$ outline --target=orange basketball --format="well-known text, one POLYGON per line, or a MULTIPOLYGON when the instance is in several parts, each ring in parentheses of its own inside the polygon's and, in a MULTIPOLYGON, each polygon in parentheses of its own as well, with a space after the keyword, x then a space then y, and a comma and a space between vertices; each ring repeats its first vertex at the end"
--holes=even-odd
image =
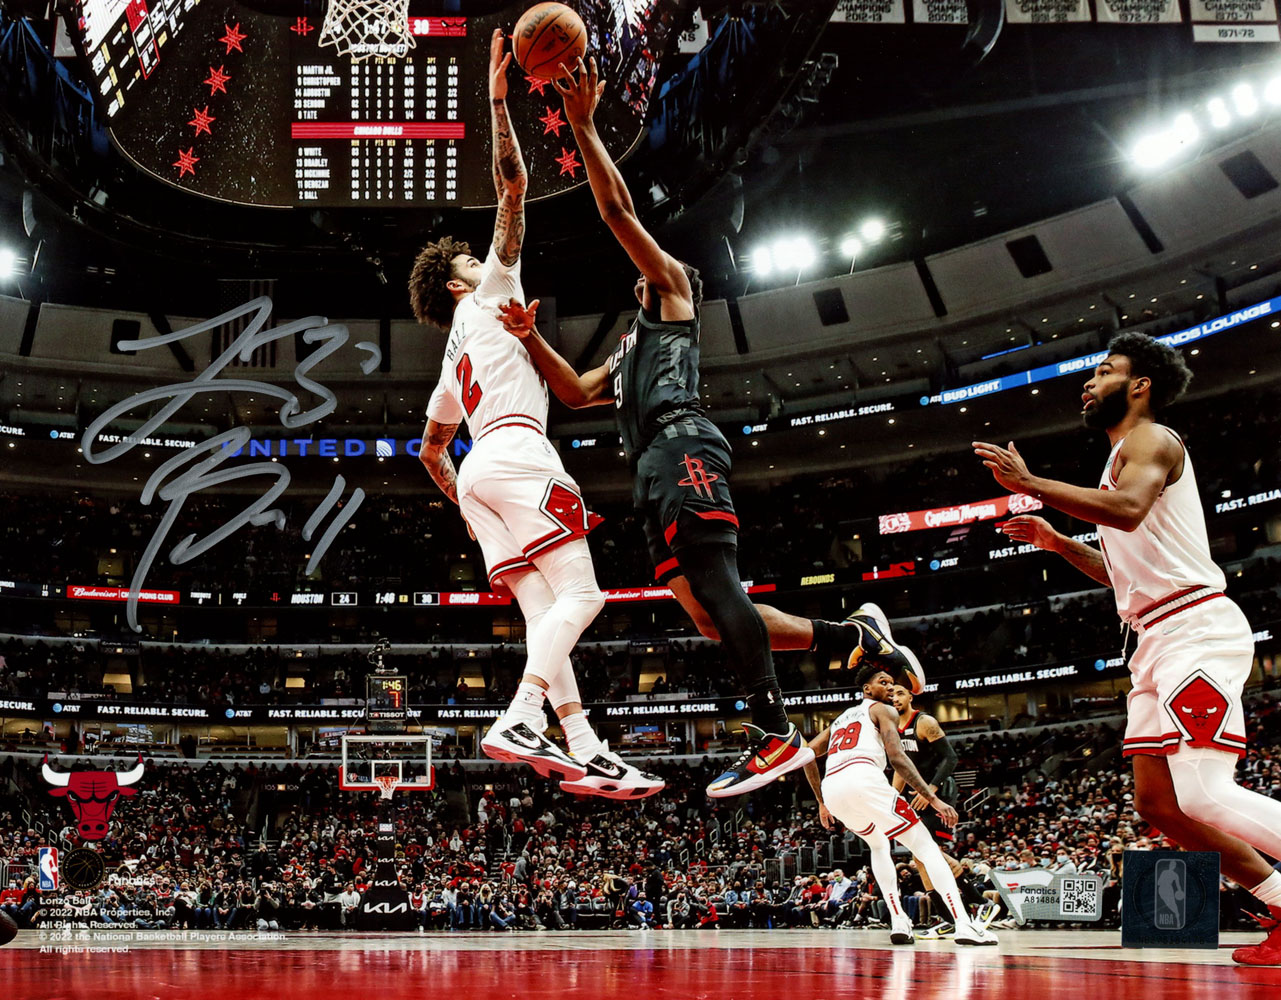
POLYGON ((518 21, 513 32, 513 50, 516 61, 528 75, 543 79, 556 79, 563 75, 559 67, 563 62, 571 71, 586 51, 586 28, 580 16, 569 6, 556 2, 543 2, 529 8, 518 21))

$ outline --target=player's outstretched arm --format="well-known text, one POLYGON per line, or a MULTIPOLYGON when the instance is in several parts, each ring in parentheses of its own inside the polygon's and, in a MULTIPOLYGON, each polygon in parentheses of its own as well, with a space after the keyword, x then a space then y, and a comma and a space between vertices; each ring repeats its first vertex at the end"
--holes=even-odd
POLYGON ((1115 489, 1103 490, 1083 487, 1032 475, 1012 441, 1006 448, 980 441, 972 442, 975 453, 992 472, 997 482, 1007 489, 1039 498, 1046 504, 1081 520, 1130 532, 1137 529, 1164 488, 1172 470, 1182 462, 1183 448, 1172 435, 1149 423, 1137 427, 1127 436, 1118 456, 1121 466, 1115 489))
POLYGON ((520 148, 511 124, 506 106, 507 84, 506 74, 512 60, 511 52, 504 54, 504 36, 501 29, 495 29, 490 43, 489 92, 491 103, 491 125, 493 149, 493 176, 498 203, 493 245, 501 263, 512 266, 519 259, 525 231, 524 202, 527 186, 527 175, 520 148))
POLYGON ((916 790, 939 814, 948 826, 954 826, 958 817, 955 809, 941 800, 921 775, 903 749, 897 728, 898 712, 891 707, 878 702, 869 707, 869 716, 877 725, 888 760, 895 772, 903 777, 908 786, 916 790))
POLYGON ((999 530, 1012 540, 1033 545, 1041 549, 1057 553, 1083 573, 1107 587, 1111 587, 1111 582, 1100 550, 1060 533, 1042 518, 1031 515, 1019 515, 1001 524, 999 530))
POLYGON ((504 327, 511 334, 521 340, 535 366, 543 376, 555 396, 566 405, 574 409, 612 402, 613 395, 610 391, 608 365, 603 365, 580 376, 539 334, 535 325, 537 307, 540 300, 534 299, 527 307, 512 298, 508 304, 499 306, 504 327))
POLYGON ((663 299, 676 306, 676 313, 662 318, 675 320, 690 319, 694 316, 693 297, 688 278, 681 263, 664 251, 639 221, 631 197, 621 173, 610 157, 594 125, 593 115, 604 87, 594 57, 587 66, 579 59, 575 78, 562 63, 566 75, 552 83, 563 97, 567 120, 575 134, 589 181, 600 215, 654 291, 663 299))

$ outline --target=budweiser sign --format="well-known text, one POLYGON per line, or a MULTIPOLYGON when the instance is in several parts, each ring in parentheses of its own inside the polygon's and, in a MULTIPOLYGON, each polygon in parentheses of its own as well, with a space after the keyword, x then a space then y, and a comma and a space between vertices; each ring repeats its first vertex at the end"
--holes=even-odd
MULTIPOLYGON (((130 591, 126 588, 79 585, 67 585, 67 596, 74 599, 116 601, 127 601, 130 591)), ((172 591, 140 590, 138 599, 142 603, 179 604, 181 593, 172 591)))
POLYGON ((1043 502, 1033 497, 1021 494, 1014 494, 991 499, 947 507, 880 515, 879 520, 879 530, 881 534, 900 533, 939 527, 961 525, 1031 512, 1043 508, 1043 502))

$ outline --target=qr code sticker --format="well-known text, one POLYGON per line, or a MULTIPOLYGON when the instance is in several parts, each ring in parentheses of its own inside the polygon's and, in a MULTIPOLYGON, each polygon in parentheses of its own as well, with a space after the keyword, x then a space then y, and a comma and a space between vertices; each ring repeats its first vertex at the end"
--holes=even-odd
POLYGON ((1066 917, 1098 918, 1099 914, 1099 894, 1097 890, 1097 881, 1091 877, 1086 879, 1063 879, 1061 884, 1060 915, 1066 917))

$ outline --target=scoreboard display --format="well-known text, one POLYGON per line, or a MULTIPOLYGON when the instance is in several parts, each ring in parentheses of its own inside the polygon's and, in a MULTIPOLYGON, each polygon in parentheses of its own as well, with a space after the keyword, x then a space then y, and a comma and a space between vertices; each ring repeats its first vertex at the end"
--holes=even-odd
POLYGON ((403 729, 407 716, 407 704, 408 684, 406 675, 372 674, 367 677, 366 688, 366 721, 371 731, 385 731, 403 729))
MULTIPOLYGON (((194 194, 240 204, 275 207, 481 207, 494 205, 488 88, 488 42, 495 27, 508 34, 530 1, 501 4, 487 2, 410 0, 405 24, 368 21, 359 59, 339 51, 330 0, 81 0, 71 15, 73 31, 101 113, 118 148, 142 170, 194 194), (387 43, 376 39, 380 23, 387 43)), ((608 85, 595 120, 611 156, 622 158, 639 139, 659 62, 675 39, 680 0, 570 0, 588 28, 588 53, 595 55, 608 85)), ((549 81, 528 76, 514 62, 508 74, 508 110, 527 165, 531 201, 585 183, 585 172, 558 95, 549 81)))

